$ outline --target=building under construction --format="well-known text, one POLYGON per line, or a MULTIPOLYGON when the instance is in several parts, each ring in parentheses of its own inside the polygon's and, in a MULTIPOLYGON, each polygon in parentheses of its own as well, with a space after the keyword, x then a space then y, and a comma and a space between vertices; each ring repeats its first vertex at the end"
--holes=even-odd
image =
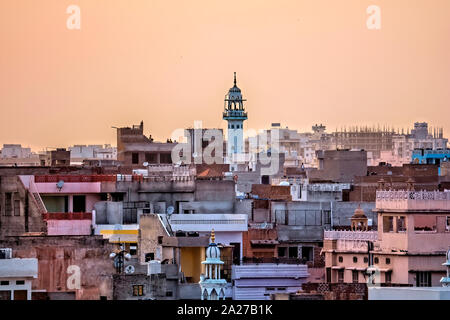
POLYGON ((337 149, 362 149, 372 153, 372 157, 376 158, 380 157, 380 151, 385 150, 392 150, 393 146, 392 136, 399 134, 394 128, 382 127, 384 128, 376 127, 367 127, 354 126, 349 128, 344 128, 339 131, 334 132, 333 135, 337 149))

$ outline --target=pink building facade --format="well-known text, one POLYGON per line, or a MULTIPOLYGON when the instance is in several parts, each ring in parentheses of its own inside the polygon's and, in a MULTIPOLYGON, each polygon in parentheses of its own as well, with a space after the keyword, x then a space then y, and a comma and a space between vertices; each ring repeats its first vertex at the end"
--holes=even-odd
POLYGON ((40 208, 43 218, 47 222, 47 235, 93 235, 92 224, 93 226, 92 215, 95 203, 101 201, 101 185, 103 181, 115 181, 115 176, 92 175, 90 176, 50 175, 42 176, 19 176, 25 186, 33 195, 40 208))
POLYGON ((445 274, 445 267, 441 264, 450 245, 450 192, 382 191, 377 191, 376 204, 376 210, 378 214, 378 231, 324 231, 324 247, 327 282, 369 282, 391 285, 434 286, 440 286, 440 280, 445 274), (373 277, 369 274, 375 271, 373 277))

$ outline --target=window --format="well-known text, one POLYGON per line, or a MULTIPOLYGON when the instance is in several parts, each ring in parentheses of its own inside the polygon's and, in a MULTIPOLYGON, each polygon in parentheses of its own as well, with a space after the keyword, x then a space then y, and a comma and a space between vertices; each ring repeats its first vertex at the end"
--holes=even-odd
POLYGON ((352 270, 352 282, 354 283, 358 283, 359 281, 359 274, 357 270, 352 270))
POLYGON ((420 233, 425 232, 435 232, 437 229, 437 221, 436 216, 426 215, 414 215, 414 230, 420 232, 420 233))
POLYGON ((391 261, 390 258, 386 258, 386 264, 390 264, 391 261))
POLYGON ((363 261, 364 259, 364 263, 368 263, 368 257, 364 257, 363 261))
POLYGON ((298 247, 289 247, 289 258, 297 258, 298 256, 298 247))
POLYGON ((154 260, 154 253, 146 253, 145 256, 145 262, 150 262, 148 261, 154 260))
POLYGON ((145 153, 145 161, 149 163, 157 163, 157 155, 154 153, 145 153))
POLYGON ((353 263, 357 263, 358 261, 358 259, 355 255, 353 258, 353 263))
POLYGON ((139 154, 137 153, 132 153, 132 164, 139 164, 139 154))
POLYGON ((9 281, 0 281, 0 285, 3 285, 1 286, 6 285, 4 286, 9 285, 9 281))
POLYGON ((12 214, 12 193, 5 193, 5 216, 11 216, 12 214))
POLYGON ((391 272, 389 271, 390 272, 386 272, 385 275, 385 282, 388 284, 392 283, 391 282, 391 272))
POLYGON ((14 215, 16 216, 20 216, 20 200, 15 200, 14 203, 14 215))
POLYGON ((173 296, 173 292, 171 291, 167 291, 166 293, 166 297, 172 297, 173 296))
POLYGON ((377 264, 379 263, 379 258, 377 257, 374 258, 374 263, 377 264))
POLYGON ((278 247, 278 257, 286 257, 286 249, 288 248, 284 247, 278 247))
POLYGON ((343 283, 344 281, 344 271, 345 270, 342 269, 338 270, 338 281, 339 283, 343 283))
POLYGON ((313 261, 313 247, 302 247, 302 259, 307 262, 309 261, 313 261))
POLYGON ((16 285, 24 285, 25 283, 25 281, 23 280, 17 280, 16 283, 16 285))
POLYGON ((325 210, 324 213, 324 224, 331 224, 331 211, 329 210, 325 210))
POLYGON ((338 260, 341 264, 343 262, 343 258, 344 257, 340 256, 339 255, 338 260))
POLYGON ((383 232, 387 233, 388 232, 393 232, 393 217, 391 216, 384 216, 383 219, 383 232))
POLYGON ((86 196, 84 195, 74 195, 73 198, 73 212, 86 212, 86 196))
POLYGON ((401 217, 397 217, 397 232, 404 232, 406 231, 406 227, 405 218, 404 216, 399 216, 401 217))
POLYGON ((161 153, 160 156, 160 163, 164 164, 168 164, 172 163, 171 154, 169 153, 161 153))
POLYGON ((143 290, 143 285, 133 285, 133 296, 142 296, 144 295, 143 290))
POLYGON ((326 268, 326 282, 331 283, 332 279, 331 281, 331 268, 326 268))
POLYGON ((287 289, 285 288, 279 288, 276 290, 280 291, 284 291, 287 289))
POLYGON ((136 243, 132 243, 130 244, 130 248, 129 252, 131 256, 132 254, 132 256, 137 254, 137 245, 136 243))
POLYGON ((431 287, 431 272, 416 272, 416 286, 419 287, 431 287))
POLYGON ((446 231, 450 231, 450 216, 447 216, 446 223, 446 231))

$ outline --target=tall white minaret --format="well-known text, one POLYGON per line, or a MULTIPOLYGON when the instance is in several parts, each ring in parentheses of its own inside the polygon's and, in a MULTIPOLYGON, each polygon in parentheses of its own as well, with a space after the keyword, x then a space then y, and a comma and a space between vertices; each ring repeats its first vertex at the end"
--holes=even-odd
POLYGON ((228 131, 227 150, 227 157, 231 162, 234 157, 233 155, 244 153, 243 123, 247 118, 247 114, 245 111, 243 103, 246 100, 242 98, 241 90, 236 86, 236 71, 234 74, 234 86, 230 88, 228 93, 225 97, 224 104, 223 120, 227 120, 228 124, 227 133, 228 131))

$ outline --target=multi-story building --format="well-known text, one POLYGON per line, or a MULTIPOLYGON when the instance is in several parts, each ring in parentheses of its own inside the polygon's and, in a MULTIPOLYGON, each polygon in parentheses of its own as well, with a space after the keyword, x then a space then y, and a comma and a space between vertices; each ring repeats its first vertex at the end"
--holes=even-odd
POLYGON ((362 221, 362 226, 358 226, 351 231, 324 231, 324 246, 327 282, 367 282, 369 278, 376 283, 419 286, 438 286, 445 271, 442 261, 450 244, 450 193, 435 191, 377 191, 376 208, 378 223, 378 231, 366 231, 365 225, 367 217, 361 210, 356 210, 353 218, 362 221), (370 275, 366 272, 375 273, 370 275))
POLYGON ((33 155, 31 151, 31 148, 25 148, 20 145, 22 144, 3 144, 3 148, 0 151, 0 158, 14 158, 18 159, 23 158, 29 158, 33 155))
POLYGON ((442 149, 447 149, 448 139, 443 137, 443 128, 435 128, 431 133, 426 122, 420 123, 418 122, 414 124, 414 129, 411 130, 411 133, 403 134, 397 134, 392 137, 392 141, 393 145, 390 153, 386 153, 384 157, 381 157, 380 161, 391 163, 393 165, 401 165, 405 163, 410 163, 413 158, 413 153, 415 149, 429 149, 433 150, 442 149))
POLYGON ((75 145, 68 148, 70 152, 71 164, 82 164, 84 160, 117 160, 117 148, 113 147, 109 144, 103 145, 75 145))
POLYGON ((155 142, 151 136, 148 137, 143 134, 144 127, 143 121, 138 125, 134 125, 131 127, 117 128, 117 160, 121 161, 123 166, 135 169, 144 169, 146 164, 171 164, 172 162, 171 152, 177 143, 168 139, 166 143, 160 142, 155 142))

